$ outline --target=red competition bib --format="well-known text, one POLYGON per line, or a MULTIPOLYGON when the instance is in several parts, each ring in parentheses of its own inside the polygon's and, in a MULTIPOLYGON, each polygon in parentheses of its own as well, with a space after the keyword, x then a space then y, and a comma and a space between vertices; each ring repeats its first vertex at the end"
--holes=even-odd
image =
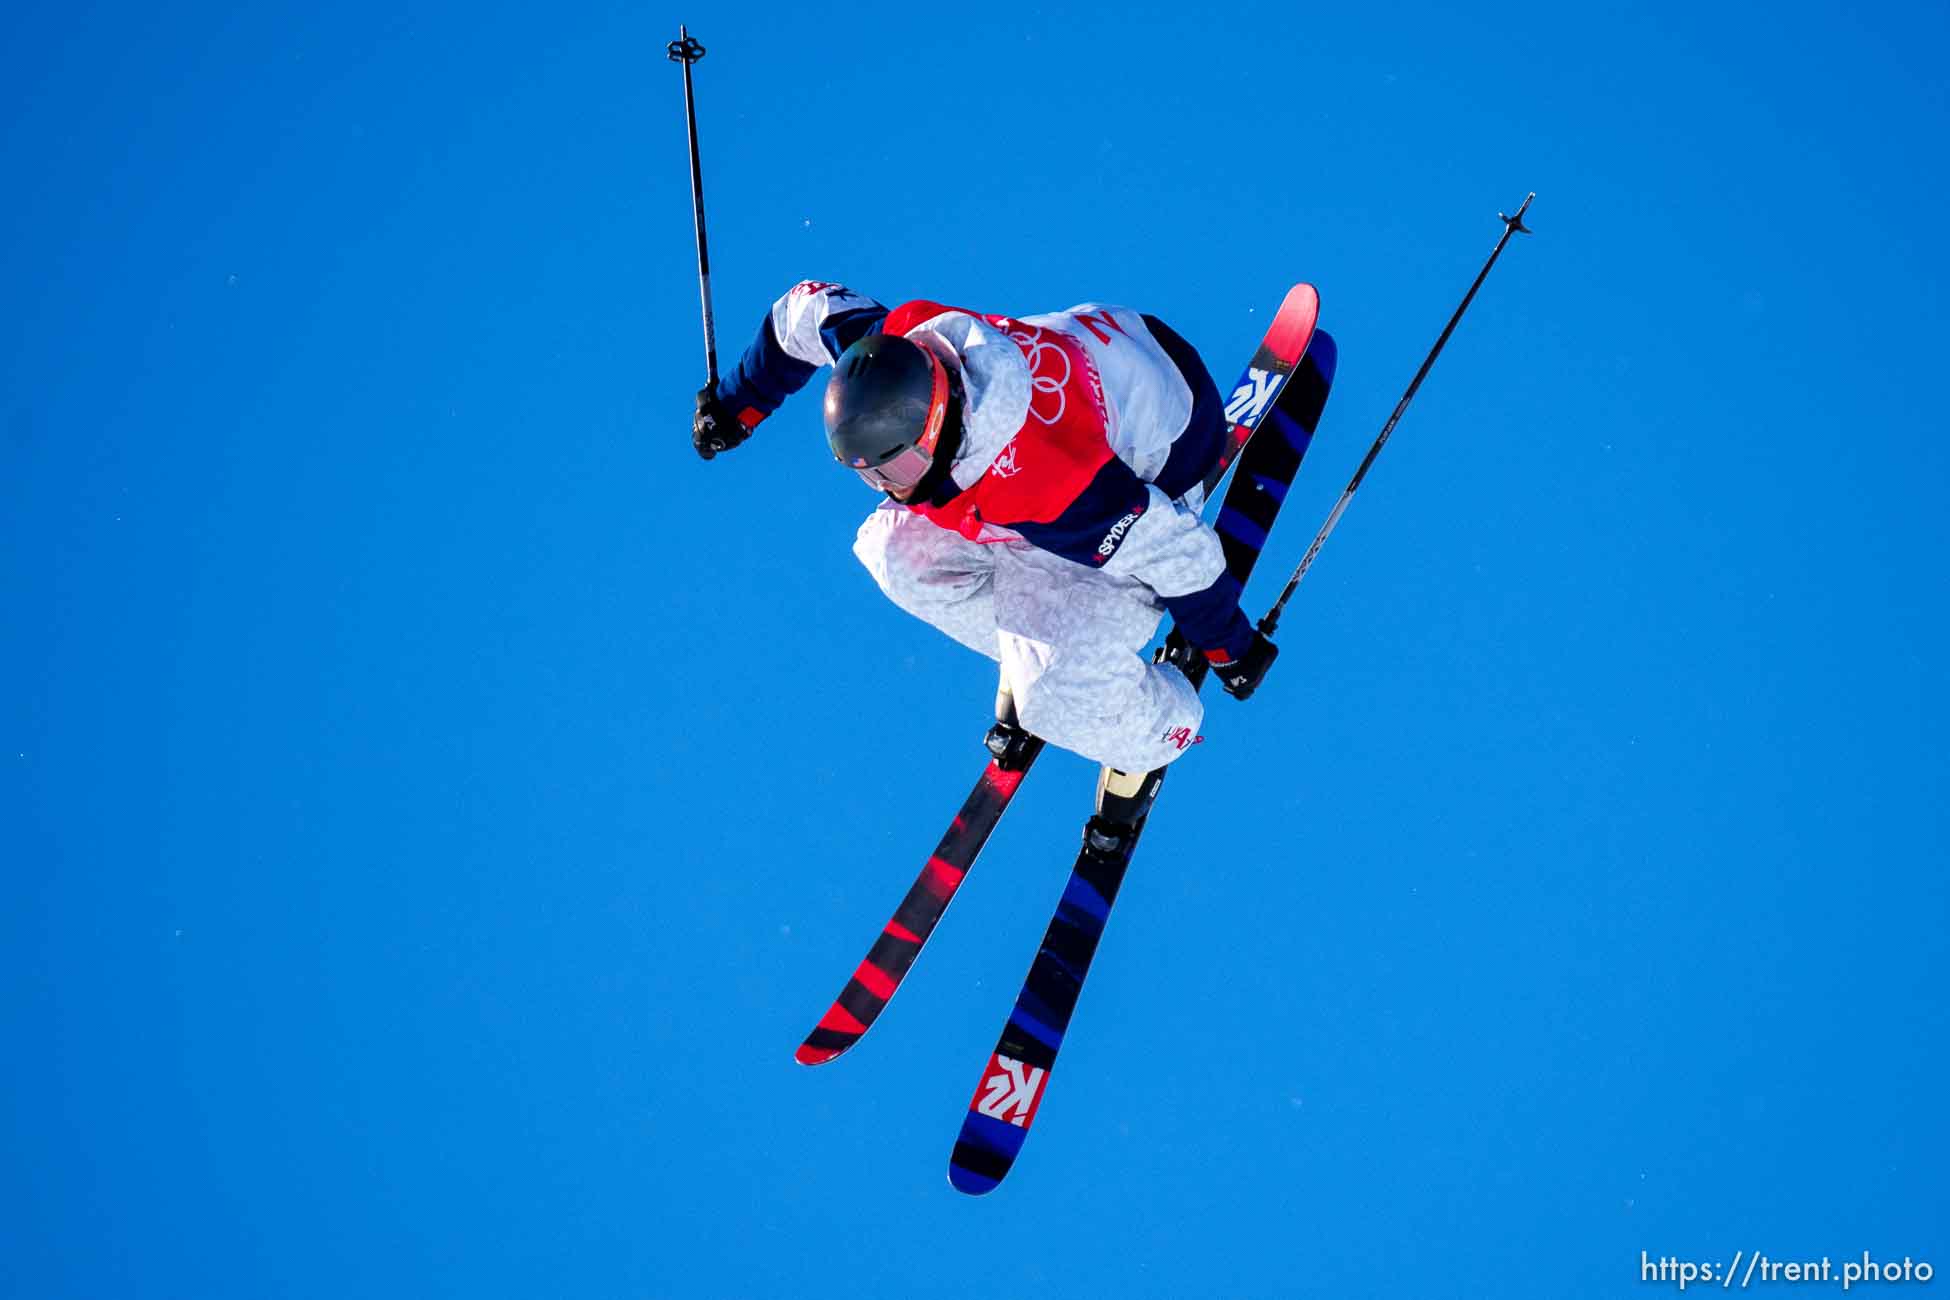
MULTIPOLYGON (((1001 316, 973 314, 1010 338, 1022 352, 1030 374, 1030 405, 1022 426, 977 481, 944 506, 916 504, 909 507, 939 525, 978 541, 984 524, 1048 523, 1059 517, 1114 455, 1106 439, 1107 423, 1101 382, 1081 343, 1064 333, 1001 316)), ((952 309, 932 302, 911 302, 889 313, 886 331, 904 335, 914 326, 952 309)))

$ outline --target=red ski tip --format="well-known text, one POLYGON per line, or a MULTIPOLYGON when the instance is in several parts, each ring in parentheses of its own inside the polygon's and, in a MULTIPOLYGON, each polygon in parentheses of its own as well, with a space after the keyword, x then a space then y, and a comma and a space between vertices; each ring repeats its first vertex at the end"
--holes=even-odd
POLYGON ((1292 358, 1297 362, 1315 330, 1320 308, 1318 291, 1311 284, 1299 283, 1292 287, 1283 300, 1265 337, 1264 345, 1279 356, 1292 358))
POLYGON ((817 1048, 808 1043, 803 1043, 795 1050, 794 1058, 797 1063, 807 1066, 811 1066, 828 1063, 844 1052, 845 1048, 817 1048))

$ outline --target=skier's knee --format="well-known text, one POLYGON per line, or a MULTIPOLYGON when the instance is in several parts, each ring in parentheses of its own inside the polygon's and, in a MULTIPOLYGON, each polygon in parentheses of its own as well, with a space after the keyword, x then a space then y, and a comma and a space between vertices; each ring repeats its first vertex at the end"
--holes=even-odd
POLYGON ((1014 703, 1020 725, 1029 732, 1061 747, 1082 752, 1080 746, 1105 728, 1110 719, 1101 716, 1102 701, 1085 692, 1067 688, 1060 676, 1049 674, 1029 682, 1013 684, 1014 703))
POLYGON ((884 591, 890 589, 886 574, 889 563, 888 554, 891 530, 887 528, 880 514, 876 513, 868 516, 858 529, 852 550, 856 558, 884 591))
POLYGON ((1036 683, 1012 685, 1011 689, 1018 724, 1030 733, 1048 740, 1056 739, 1049 732, 1048 727, 1056 722, 1055 710, 1050 708, 1046 692, 1042 691, 1036 683))
POLYGON ((860 526, 853 547, 855 556, 889 598, 904 608, 911 608, 913 596, 921 587, 931 568, 930 557, 925 555, 910 536, 897 526, 900 521, 884 511, 877 511, 860 526))

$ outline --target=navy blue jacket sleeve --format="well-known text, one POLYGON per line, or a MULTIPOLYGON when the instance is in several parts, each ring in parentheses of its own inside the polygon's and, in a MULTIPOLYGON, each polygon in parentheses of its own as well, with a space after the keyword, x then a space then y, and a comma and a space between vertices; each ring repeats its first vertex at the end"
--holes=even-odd
POLYGON ((719 377, 718 396, 747 427, 753 427, 804 386, 822 365, 830 364, 853 342, 879 330, 888 312, 882 305, 837 285, 807 281, 796 285, 777 301, 761 323, 754 338, 731 371, 719 377))
POLYGON ((1238 658, 1246 653, 1253 641, 1253 627, 1240 606, 1242 588, 1230 572, 1225 572, 1209 587, 1201 591, 1164 599, 1178 629, 1193 647, 1206 651, 1218 651, 1227 659, 1238 658))

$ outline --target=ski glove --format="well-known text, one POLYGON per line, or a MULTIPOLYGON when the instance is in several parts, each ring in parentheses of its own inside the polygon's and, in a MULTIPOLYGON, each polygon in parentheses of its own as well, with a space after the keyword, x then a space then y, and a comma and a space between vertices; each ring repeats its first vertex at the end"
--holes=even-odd
POLYGON ((1278 647, 1262 633, 1255 631, 1250 645, 1244 654, 1224 661, 1211 661, 1211 672, 1227 693, 1240 700, 1248 699, 1259 686, 1278 654, 1278 647))
POLYGON ((736 447, 749 437, 750 431, 717 396, 712 385, 707 385, 697 393, 693 430, 693 445, 699 456, 708 461, 720 452, 736 447))

